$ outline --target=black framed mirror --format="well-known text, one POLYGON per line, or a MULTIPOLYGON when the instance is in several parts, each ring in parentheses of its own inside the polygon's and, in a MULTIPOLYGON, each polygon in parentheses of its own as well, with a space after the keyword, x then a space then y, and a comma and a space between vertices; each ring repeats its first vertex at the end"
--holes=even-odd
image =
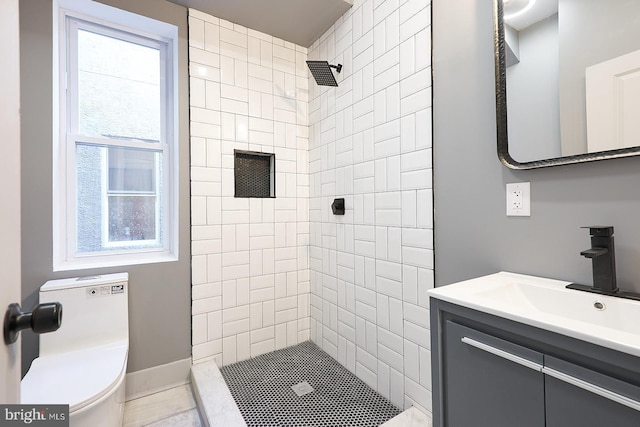
POLYGON ((498 156, 504 165, 513 169, 529 169, 640 155, 640 17, 640 0, 493 0, 497 143, 498 156))

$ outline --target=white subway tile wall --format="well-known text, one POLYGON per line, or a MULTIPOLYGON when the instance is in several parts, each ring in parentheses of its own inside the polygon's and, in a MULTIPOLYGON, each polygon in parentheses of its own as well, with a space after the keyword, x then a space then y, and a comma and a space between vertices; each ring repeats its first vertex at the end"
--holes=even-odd
POLYGON ((309 219, 309 262, 311 278, 311 338, 327 352, 401 409, 414 405, 431 413, 430 333, 427 290, 433 287, 433 248, 431 103, 430 0, 355 0, 353 7, 327 32, 309 48, 309 59, 343 64, 342 72, 336 75, 339 88, 319 87, 309 78, 309 219), (330 207, 334 197, 345 197, 346 211, 345 216, 333 216, 330 207))
POLYGON ((190 32, 193 283, 193 363, 214 358, 218 364, 228 364, 311 339, 337 360, 401 409, 414 405, 431 413, 430 333, 427 290, 433 287, 433 258, 430 0, 355 0, 353 7, 308 49, 190 9, 190 32), (233 149, 269 152, 276 155, 276 199, 234 199, 233 194, 233 149), (318 87, 305 65, 306 58, 344 64, 336 88, 318 87), (333 216, 330 205, 336 197, 345 197, 345 216, 333 216))
POLYGON ((229 364, 310 339, 309 208, 308 73, 306 67, 307 49, 197 11, 189 9, 192 233, 192 334, 194 363, 214 359, 220 365, 229 364), (234 198, 234 149, 276 153, 276 199, 234 198))

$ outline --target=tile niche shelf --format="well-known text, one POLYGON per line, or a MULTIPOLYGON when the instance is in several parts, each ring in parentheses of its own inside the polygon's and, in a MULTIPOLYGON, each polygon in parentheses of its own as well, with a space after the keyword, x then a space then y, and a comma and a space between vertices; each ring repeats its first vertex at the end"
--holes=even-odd
POLYGON ((235 197, 254 198, 275 198, 275 155, 271 153, 266 153, 238 150, 234 150, 234 168, 235 190, 235 197))

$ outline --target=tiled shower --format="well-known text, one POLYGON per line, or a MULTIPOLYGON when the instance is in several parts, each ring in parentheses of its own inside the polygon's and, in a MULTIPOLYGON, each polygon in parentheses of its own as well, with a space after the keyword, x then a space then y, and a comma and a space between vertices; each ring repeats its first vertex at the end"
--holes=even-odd
POLYGON ((339 362, 401 409, 413 405, 430 412, 430 375, 428 289, 433 286, 433 225, 432 206, 430 0, 355 0, 353 7, 308 49, 190 9, 189 15, 191 134, 193 363, 213 359, 222 366, 311 339, 339 362), (275 154, 275 198, 234 198, 234 149, 275 154), (305 59, 316 59, 343 64, 336 88, 318 87, 308 71, 305 59), (346 215, 333 216, 330 205, 337 197, 345 197, 346 215))
POLYGON ((430 6, 428 1, 387 1, 359 2, 309 49, 309 58, 344 64, 337 89, 321 88, 310 80, 310 253, 311 285, 311 338, 327 352, 381 394, 402 409, 413 404, 430 411, 430 375, 428 289, 433 287, 433 232, 432 228, 430 6), (332 215, 330 207, 333 197, 345 197, 346 214, 342 217, 332 215))
POLYGON ((308 83, 306 65, 306 49, 191 9, 189 19, 190 47, 191 163, 192 197, 193 363, 213 357, 219 365, 231 363, 308 340, 310 335, 308 248, 309 233, 308 116, 308 83), (234 198, 234 150, 275 153, 275 198, 234 198))

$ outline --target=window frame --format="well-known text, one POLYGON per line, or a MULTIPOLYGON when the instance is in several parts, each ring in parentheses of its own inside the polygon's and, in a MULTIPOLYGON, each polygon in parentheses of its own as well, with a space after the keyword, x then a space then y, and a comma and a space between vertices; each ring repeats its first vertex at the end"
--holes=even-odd
MULTIPOLYGON (((178 30, 176 26, 98 3, 79 0, 57 0, 54 5, 54 57, 53 72, 54 76, 53 159, 53 268, 56 271, 173 261, 178 259, 178 83, 178 30), (161 93, 160 100, 161 128, 160 141, 151 143, 140 140, 85 136, 79 134, 77 36, 79 30, 87 30, 144 46, 160 49, 160 71, 161 93), (152 151, 161 155, 162 174, 156 168, 156 197, 161 197, 162 203, 156 210, 156 223, 162 215, 162 231, 156 226, 156 241, 162 236, 163 245, 154 247, 147 247, 152 239, 141 241, 127 241, 126 245, 108 240, 108 203, 103 205, 103 231, 107 237, 102 246, 107 250, 81 253, 77 252, 77 235, 76 150, 78 145, 87 145, 104 148, 127 148, 152 151), (162 184, 159 179, 158 175, 162 175, 162 184)), ((107 199, 110 194, 108 182, 103 182, 102 194, 95 196, 107 199)), ((105 150, 104 164, 108 164, 108 150, 105 150)), ((110 172, 102 169, 103 181, 110 172)))

